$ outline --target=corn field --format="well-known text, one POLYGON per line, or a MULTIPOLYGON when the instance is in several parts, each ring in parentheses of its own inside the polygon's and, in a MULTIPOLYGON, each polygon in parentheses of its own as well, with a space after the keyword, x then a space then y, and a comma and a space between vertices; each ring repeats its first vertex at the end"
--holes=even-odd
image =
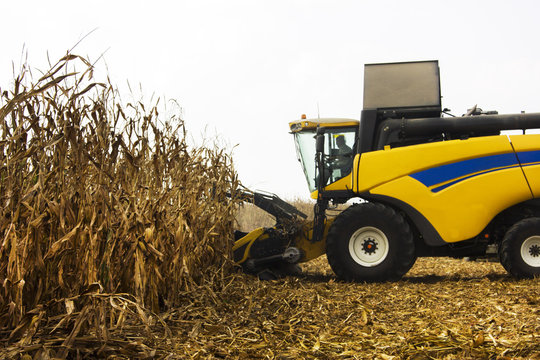
MULTIPOLYGON (((236 193, 240 186, 229 152, 216 145, 187 146, 185 124, 178 115, 161 115, 157 102, 150 106, 137 101, 124 104, 110 81, 98 82, 93 78, 94 66, 86 59, 69 53, 35 81, 26 66, 9 89, 0 88, 0 283, 0 358, 14 359, 230 359, 378 359, 382 360, 421 359, 540 359, 540 279, 515 280, 498 263, 441 258, 421 258, 400 282, 362 284, 337 282, 324 256, 303 265, 303 275, 265 282, 237 272, 230 259, 235 226, 245 231, 272 224, 273 220, 250 204, 240 205, 236 193)), ((311 216, 313 203, 296 200, 295 205, 311 216)), ((340 208, 328 212, 332 217, 340 208)))
MULTIPOLYGON (((131 318, 146 326, 152 322, 151 314, 177 305, 181 292, 208 281, 217 282, 234 266, 229 260, 233 236, 235 204, 227 195, 234 195, 238 182, 228 152, 216 146, 187 146, 184 121, 174 114, 165 119, 159 113, 157 103, 149 106, 139 102, 122 104, 114 87, 108 82, 98 82, 93 79, 94 67, 87 59, 68 53, 36 81, 26 66, 9 89, 1 89, 0 116, 0 281, 0 329, 9 342, 18 344, 20 350, 32 343, 32 338, 41 327, 48 326, 51 334, 66 332, 66 336, 50 341, 49 348, 62 348, 55 356, 66 357, 78 334, 91 334, 93 339, 104 343, 131 318)), ((31 350, 48 351, 45 344, 31 350)), ((145 346, 132 341, 132 346, 145 346)))

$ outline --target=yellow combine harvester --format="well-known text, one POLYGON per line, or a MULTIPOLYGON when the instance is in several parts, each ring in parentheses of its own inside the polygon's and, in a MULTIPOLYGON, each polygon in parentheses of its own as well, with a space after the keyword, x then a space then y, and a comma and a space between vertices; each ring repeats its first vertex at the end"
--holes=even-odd
POLYGON ((438 61, 365 65, 364 106, 360 121, 349 119, 300 119, 289 124, 312 197, 316 200, 313 221, 305 221, 306 216, 277 197, 259 193, 246 193, 245 197, 276 217, 276 226, 239 234, 233 249, 236 261, 247 271, 266 279, 293 271, 297 262, 306 262, 325 253, 334 272, 340 279, 359 281, 382 281, 400 279, 411 267, 419 256, 477 257, 496 254, 507 271, 517 277, 531 277, 540 275, 540 134, 525 134, 525 129, 540 129, 540 113, 501 115, 473 107, 465 116, 455 117, 441 110, 438 61), (345 203, 352 199, 361 199, 334 217, 327 217, 326 210, 332 205, 345 203), (523 130, 519 135, 504 135, 502 130, 523 130))

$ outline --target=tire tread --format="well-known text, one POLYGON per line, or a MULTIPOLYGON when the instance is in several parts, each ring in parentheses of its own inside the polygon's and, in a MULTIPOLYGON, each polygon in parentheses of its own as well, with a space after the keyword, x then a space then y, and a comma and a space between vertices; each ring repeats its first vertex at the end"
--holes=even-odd
POLYGON ((416 260, 414 244, 411 230, 405 219, 392 208, 379 203, 363 203, 353 205, 337 216, 328 232, 326 248, 328 261, 332 269, 338 278, 347 281, 384 281, 388 280, 393 281, 399 280, 412 266, 416 260), (342 239, 344 229, 357 222, 357 220, 366 214, 370 214, 381 217, 396 227, 397 231, 402 235, 401 242, 403 243, 401 255, 397 257, 394 266, 387 272, 379 274, 372 278, 363 278, 348 271, 346 267, 340 259, 338 244, 342 239))
POLYGON ((512 226, 510 228, 506 233, 500 245, 499 254, 499 259, 501 264, 507 272, 517 278, 531 278, 539 274, 534 274, 524 269, 523 264, 519 264, 513 256, 513 251, 515 251, 516 242, 520 237, 520 233, 529 229, 538 229, 538 235, 540 235, 540 217, 531 217, 519 221, 512 226))

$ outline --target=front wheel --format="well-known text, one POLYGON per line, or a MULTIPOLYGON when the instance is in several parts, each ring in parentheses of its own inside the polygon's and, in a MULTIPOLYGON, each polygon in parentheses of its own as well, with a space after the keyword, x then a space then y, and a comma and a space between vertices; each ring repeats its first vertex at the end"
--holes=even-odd
POLYGON ((405 219, 391 208, 381 204, 369 203, 354 205, 343 212, 336 218, 329 231, 327 238, 327 258, 335 274, 341 279, 349 281, 376 281, 399 280, 412 266, 416 259, 414 242, 410 228, 405 219))
POLYGON ((503 266, 509 273, 518 278, 531 278, 535 276, 540 276, 540 217, 534 217, 521 220, 515 224, 508 230, 503 239, 501 244, 499 253, 500 261, 503 266))

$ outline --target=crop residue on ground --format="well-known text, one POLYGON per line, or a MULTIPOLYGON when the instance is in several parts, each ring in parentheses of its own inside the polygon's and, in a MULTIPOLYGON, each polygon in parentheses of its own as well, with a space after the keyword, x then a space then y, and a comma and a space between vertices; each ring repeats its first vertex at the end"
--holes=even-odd
POLYGON ((330 269, 323 258, 305 266, 306 274, 304 278, 291 278, 269 282, 260 282, 252 278, 238 278, 218 294, 203 290, 204 296, 187 295, 186 311, 181 309, 169 315, 169 321, 176 334, 173 353, 182 354, 185 358, 296 359, 300 358, 359 359, 483 359, 540 358, 540 297, 538 291, 538 280, 516 280, 508 276, 500 264, 487 262, 473 262, 444 258, 421 258, 403 280, 395 283, 369 284, 342 283, 335 281, 330 269))

